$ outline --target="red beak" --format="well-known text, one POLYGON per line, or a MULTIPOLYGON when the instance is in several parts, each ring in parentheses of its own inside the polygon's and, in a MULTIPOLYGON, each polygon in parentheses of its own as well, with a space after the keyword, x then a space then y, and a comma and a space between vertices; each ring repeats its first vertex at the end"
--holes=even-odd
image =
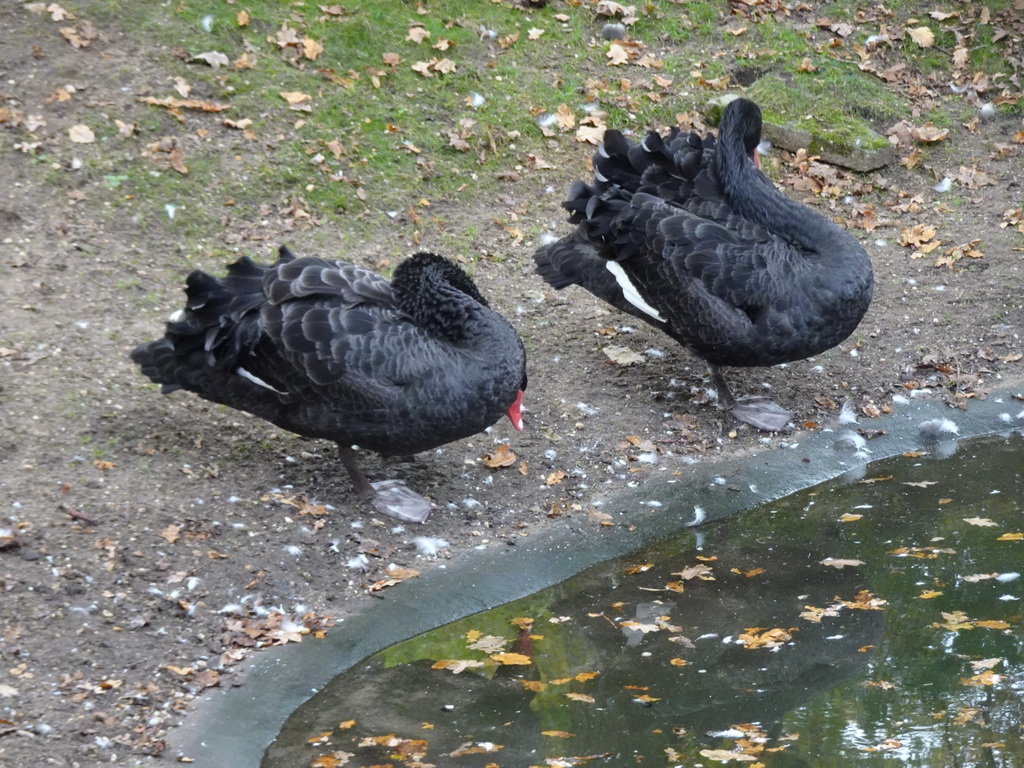
POLYGON ((506 414, 516 430, 523 431, 523 424, 521 412, 521 406, 524 393, 521 389, 517 395, 516 399, 507 410, 506 414))

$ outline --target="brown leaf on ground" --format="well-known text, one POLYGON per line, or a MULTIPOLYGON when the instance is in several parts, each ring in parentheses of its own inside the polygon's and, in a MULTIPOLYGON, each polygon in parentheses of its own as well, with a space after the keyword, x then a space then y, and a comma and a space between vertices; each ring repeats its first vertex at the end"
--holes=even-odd
POLYGON ((910 130, 910 135, 914 140, 924 143, 932 143, 944 140, 949 135, 949 129, 940 129, 930 121, 919 127, 912 127, 910 130))
POLYGON ((230 105, 222 104, 205 100, 193 99, 180 99, 176 97, 170 96, 162 99, 158 99, 154 97, 139 97, 140 102, 152 105, 168 108, 172 113, 176 113, 182 109, 188 109, 206 112, 220 112, 230 109, 230 105))
POLYGON ((922 48, 927 48, 932 46, 935 41, 935 35, 929 27, 924 26, 906 30, 908 35, 922 48))
POLYGON ((491 452, 486 454, 481 458, 484 465, 494 469, 512 466, 517 462, 517 455, 512 451, 507 443, 501 443, 491 452))

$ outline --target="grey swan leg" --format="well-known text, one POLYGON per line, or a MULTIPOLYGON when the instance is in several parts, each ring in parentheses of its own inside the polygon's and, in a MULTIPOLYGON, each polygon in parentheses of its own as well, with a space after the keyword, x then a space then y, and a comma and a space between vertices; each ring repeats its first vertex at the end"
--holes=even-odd
POLYGON ((709 364, 709 370, 722 408, 729 411, 739 420, 763 431, 781 431, 786 427, 792 417, 792 413, 783 408, 768 398, 761 396, 744 396, 737 399, 732 396, 719 367, 709 364))
POLYGON ((356 455, 350 446, 338 443, 339 457, 348 473, 354 488, 359 495, 370 502, 378 512, 405 522, 425 523, 433 507, 432 503, 410 489, 398 480, 388 480, 371 484, 359 467, 356 455))

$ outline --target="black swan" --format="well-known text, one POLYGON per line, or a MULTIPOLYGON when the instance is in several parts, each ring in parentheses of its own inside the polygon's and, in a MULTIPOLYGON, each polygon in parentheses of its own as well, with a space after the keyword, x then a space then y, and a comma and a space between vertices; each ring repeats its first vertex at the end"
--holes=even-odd
POLYGON ((136 347, 130 357, 165 394, 183 388, 205 399, 245 411, 302 436, 335 441, 355 489, 383 513, 409 521, 424 522, 431 508, 428 501, 396 481, 370 484, 358 465, 353 445, 391 456, 420 452, 480 432, 506 414, 518 431, 522 429, 520 407, 526 380, 524 344, 508 321, 490 308, 469 276, 452 261, 434 254, 418 253, 397 266, 391 281, 352 264, 315 258, 297 258, 284 246, 275 265, 262 267, 245 256, 228 267, 228 276, 218 279, 198 270, 187 277, 187 306, 168 320, 165 337, 136 347))
POLYGON ((870 304, 874 274, 866 252, 850 234, 807 207, 784 196, 761 171, 755 152, 761 136, 761 111, 755 103, 738 97, 723 109, 717 139, 673 128, 665 138, 653 131, 639 144, 610 129, 593 158, 595 184, 575 182, 564 205, 577 229, 570 235, 538 250, 535 256, 537 272, 557 290, 576 283, 617 308, 661 329, 707 362, 721 405, 743 421, 763 430, 784 429, 792 414, 764 397, 732 398, 719 366, 766 366, 803 359, 836 346, 854 331, 870 304))

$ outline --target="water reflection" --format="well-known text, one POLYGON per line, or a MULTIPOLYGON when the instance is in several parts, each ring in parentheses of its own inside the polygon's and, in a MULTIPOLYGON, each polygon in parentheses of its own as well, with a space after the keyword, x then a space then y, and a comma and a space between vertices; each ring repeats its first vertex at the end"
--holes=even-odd
POLYGON ((1023 439, 1015 434, 967 441, 952 458, 941 462, 924 453, 873 463, 859 480, 824 484, 587 571, 572 580, 498 609, 466 618, 381 652, 344 674, 295 712, 265 756, 263 766, 401 765, 518 766, 579 764, 581 758, 603 759, 604 764, 711 765, 730 758, 772 766, 906 765, 911 766, 1024 766, 1024 644, 1020 576, 1024 530, 1023 439))

